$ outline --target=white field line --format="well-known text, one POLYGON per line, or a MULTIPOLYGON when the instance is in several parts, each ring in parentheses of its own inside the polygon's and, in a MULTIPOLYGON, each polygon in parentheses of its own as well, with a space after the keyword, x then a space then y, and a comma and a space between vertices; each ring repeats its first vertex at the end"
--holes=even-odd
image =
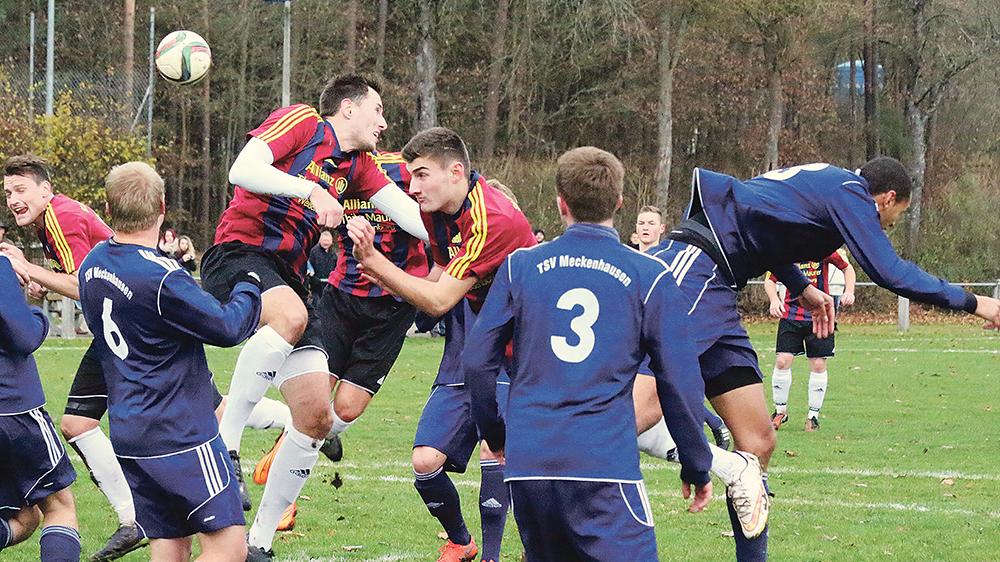
POLYGON ((920 349, 914 348, 864 348, 840 347, 836 350, 841 353, 960 353, 983 354, 991 354, 993 355, 1000 354, 1000 350, 992 349, 932 349, 924 348, 920 349))

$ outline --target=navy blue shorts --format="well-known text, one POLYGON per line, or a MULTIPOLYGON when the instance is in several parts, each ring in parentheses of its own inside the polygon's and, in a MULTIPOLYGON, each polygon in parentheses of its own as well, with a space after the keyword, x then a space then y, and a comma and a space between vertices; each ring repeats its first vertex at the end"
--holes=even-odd
MULTIPOLYGON (((447 472, 465 473, 471 455, 477 448, 480 438, 477 428, 471 417, 470 408, 470 397, 465 385, 434 385, 419 419, 413 447, 426 446, 436 449, 448 457, 444 467, 447 472)), ((510 383, 506 375, 502 372, 497 381, 497 399, 501 416, 505 415, 510 383)))
POLYGON ((138 524, 148 538, 178 538, 200 533, 214 532, 231 526, 244 526, 245 521, 234 470, 221 437, 217 437, 211 441, 189 450, 165 456, 149 458, 119 458, 123 471, 132 491, 138 524))
POLYGON ((69 486, 76 478, 76 474, 47 412, 40 407, 24 413, 0 416, 0 517, 6 518, 22 508, 37 504, 50 495, 69 486))
POLYGON ((750 374, 743 380, 746 384, 762 382, 763 378, 759 368, 757 355, 742 324, 737 303, 738 292, 727 283, 715 262, 699 248, 676 241, 656 256, 671 266, 671 273, 682 292, 692 305, 688 312, 694 321, 694 333, 699 352, 699 361, 707 393, 710 397, 720 393, 712 393, 711 389, 720 386, 712 380, 721 375, 729 376, 733 370, 750 374))
POLYGON ((619 560, 641 561, 645 562, 658 560, 652 513, 643 481, 628 483, 561 480, 509 480, 512 507, 528 562, 602 561, 619 560))

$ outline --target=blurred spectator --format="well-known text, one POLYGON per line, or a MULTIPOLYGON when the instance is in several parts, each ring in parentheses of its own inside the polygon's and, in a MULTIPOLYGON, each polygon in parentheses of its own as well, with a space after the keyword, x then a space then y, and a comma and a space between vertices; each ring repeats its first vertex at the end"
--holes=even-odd
POLYGON ((538 228, 534 230, 534 235, 537 243, 541 243, 545 241, 545 233, 543 229, 539 228, 538 228))
POLYGON ((178 249, 177 234, 173 228, 168 228, 163 233, 158 246, 160 251, 165 255, 170 257, 174 257, 178 249))
POLYGON ((4 223, 0 222, 0 243, 4 242, 5 240, 6 233, 7 229, 7 227, 4 223))
POLYGON ((319 298, 327 283, 329 275, 333 271, 337 264, 337 253, 333 249, 333 235, 328 229, 321 232, 318 244, 310 251, 308 264, 311 270, 309 281, 310 290, 314 298, 319 298))
POLYGON ((172 256, 179 261, 184 268, 193 273, 197 270, 197 264, 196 251, 189 236, 183 235, 177 238, 177 249, 172 256))
POLYGON ((628 246, 638 250, 640 245, 640 238, 638 232, 633 232, 630 236, 629 243, 628 241, 628 246))

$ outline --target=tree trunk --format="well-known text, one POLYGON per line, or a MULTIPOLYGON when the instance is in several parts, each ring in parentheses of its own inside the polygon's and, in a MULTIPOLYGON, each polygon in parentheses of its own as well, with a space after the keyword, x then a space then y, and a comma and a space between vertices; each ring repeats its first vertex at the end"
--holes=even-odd
POLYGON ((656 190, 656 203, 661 209, 665 209, 668 200, 672 161, 672 95, 673 77, 676 43, 677 38, 672 36, 672 6, 663 6, 660 21, 660 42, 658 56, 659 82, 658 131, 658 160, 655 176, 656 190))
POLYGON ((926 172, 930 114, 908 100, 905 105, 905 112, 911 135, 911 159, 910 174, 913 183, 908 214, 908 220, 907 255, 912 259, 915 255, 918 247, 922 214, 922 195, 926 172))
POLYGON ((851 167, 856 167, 857 163, 857 137, 856 133, 857 125, 857 84, 856 75, 857 67, 856 54, 853 47, 849 50, 850 58, 849 70, 850 74, 849 81, 849 120, 848 161, 851 167))
POLYGON ((764 169, 768 171, 778 168, 779 154, 779 137, 783 122, 784 105, 783 100, 780 61, 780 50, 779 46, 769 42, 764 47, 768 75, 767 84, 769 103, 769 114, 764 169))
POLYGON ((878 134, 875 121, 877 109, 876 105, 877 83, 877 56, 875 30, 875 8, 876 0, 865 0, 865 6, 866 12, 863 32, 864 36, 863 51, 864 95, 864 132, 867 161, 875 158, 879 154, 878 139, 878 134))
POLYGON ((379 0, 379 8, 377 26, 376 54, 375 71, 376 75, 382 76, 384 72, 386 32, 388 12, 388 0, 379 0))
POLYGON ((416 63, 417 77, 417 112, 415 126, 417 132, 437 125, 436 74, 436 56, 433 38, 433 26, 435 14, 435 0, 422 0, 420 6, 419 22, 420 36, 416 63))
POLYGON ((494 155, 497 130, 500 99, 500 82, 502 69, 506 51, 506 40, 509 0, 499 0, 494 25, 494 33, 488 81, 488 91, 485 109, 485 128, 482 154, 484 158, 490 158, 494 155))
POLYGON ((125 107, 131 112, 135 110, 134 71, 135 62, 134 45, 135 23, 135 0, 124 0, 124 27, 123 32, 124 54, 124 62, 123 71, 125 83, 124 92, 125 107))
MULTIPOLYGON (((202 138, 201 142, 202 174, 200 190, 199 223, 203 234, 211 227, 212 217, 211 211, 212 191, 211 168, 211 120, 210 87, 211 72, 203 78, 202 85, 202 138)), ((208 35, 210 23, 209 14, 209 0, 203 0, 202 23, 202 28, 206 41, 210 41, 208 35)))
POLYGON ((358 12, 359 8, 357 0, 348 0, 345 16, 346 58, 346 64, 348 71, 353 72, 356 68, 357 40, 357 28, 358 12))
POLYGON ((176 201, 174 204, 178 210, 185 214, 184 211, 192 208, 189 202, 188 190, 186 188, 186 173, 189 155, 188 104, 188 96, 182 96, 180 106, 180 118, 181 122, 180 131, 180 161, 176 191, 176 201))

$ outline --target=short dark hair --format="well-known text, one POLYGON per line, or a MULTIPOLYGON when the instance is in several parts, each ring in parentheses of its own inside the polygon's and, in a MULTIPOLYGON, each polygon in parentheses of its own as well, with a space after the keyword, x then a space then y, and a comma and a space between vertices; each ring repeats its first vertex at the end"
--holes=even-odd
POLYGON ((583 222, 597 223, 613 218, 623 191, 624 175, 624 168, 619 159, 612 154, 596 147, 587 146, 573 149, 560 156, 557 162, 556 181, 557 193, 567 205, 574 219, 583 222))
POLYGON ((540 234, 545 235, 545 233, 544 229, 540 228, 536 228, 533 232, 535 235, 540 234))
POLYGON ((319 113, 324 116, 336 114, 343 99, 349 99, 358 104, 369 92, 369 88, 377 93, 381 93, 382 86, 375 78, 358 74, 346 74, 333 77, 325 85, 320 96, 319 105, 319 113))
POLYGON ((4 165, 4 176, 29 176, 34 178, 36 182, 50 181, 49 166, 48 162, 44 159, 38 156, 31 154, 25 154, 8 158, 4 165))
POLYGON ((470 160, 468 150, 464 141, 455 131, 444 127, 432 127, 416 134, 402 149, 402 156, 408 162, 412 162, 418 158, 425 157, 435 160, 439 164, 443 166, 455 161, 461 162, 467 173, 470 169, 470 160))
POLYGON ((892 190, 896 192, 896 199, 905 201, 910 199, 912 188, 912 180, 904 165, 894 158, 885 156, 875 158, 864 164, 860 170, 860 174, 868 182, 870 194, 877 195, 892 190))

